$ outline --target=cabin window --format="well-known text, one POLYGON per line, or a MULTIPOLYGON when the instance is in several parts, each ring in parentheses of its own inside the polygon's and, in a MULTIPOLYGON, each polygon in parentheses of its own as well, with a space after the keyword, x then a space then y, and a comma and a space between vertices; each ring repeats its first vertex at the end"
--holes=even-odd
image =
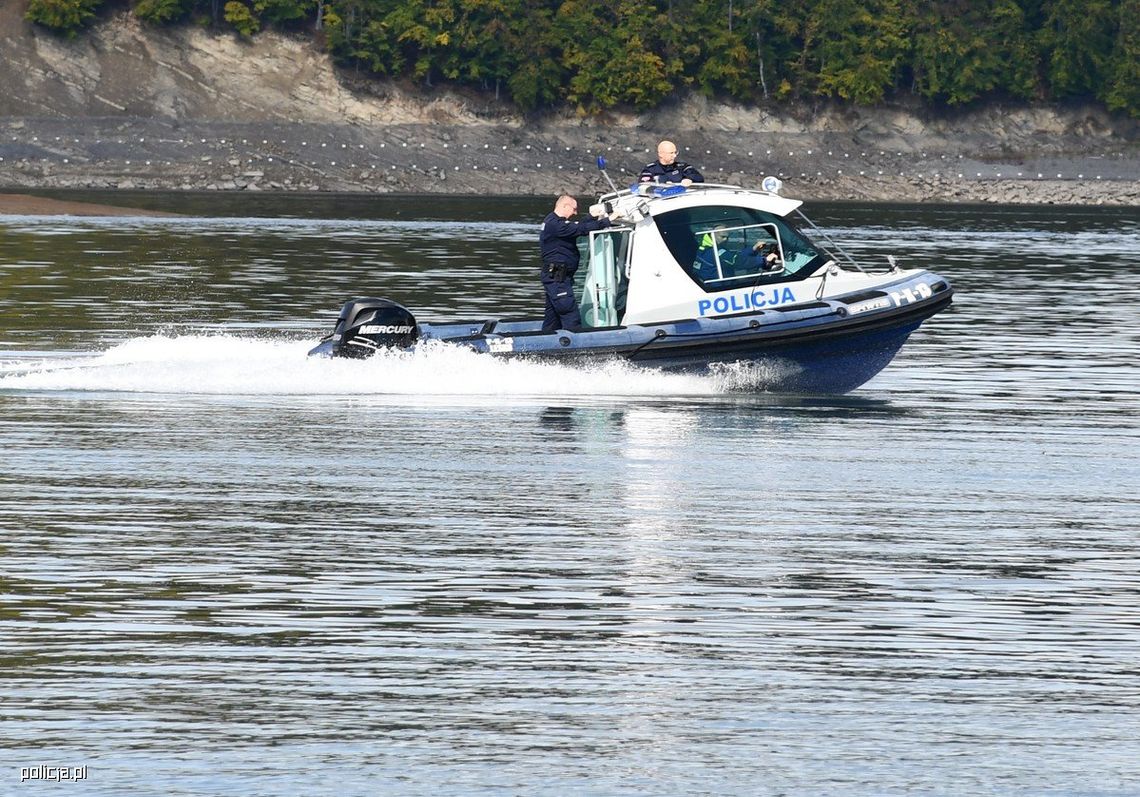
POLYGON ((829 258, 785 219, 766 212, 734 206, 707 206, 677 210, 655 216, 655 222, 670 252, 690 277, 708 291, 718 291, 803 277, 822 266, 829 258))

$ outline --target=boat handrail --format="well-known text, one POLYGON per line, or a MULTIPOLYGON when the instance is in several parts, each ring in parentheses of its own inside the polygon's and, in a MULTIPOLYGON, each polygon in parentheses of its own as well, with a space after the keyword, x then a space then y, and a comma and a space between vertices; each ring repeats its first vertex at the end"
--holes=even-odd
POLYGON ((693 183, 688 186, 682 186, 678 183, 647 182, 632 184, 628 189, 614 191, 601 195, 599 202, 609 201, 623 197, 633 195, 645 198, 665 198, 669 196, 678 195, 692 191, 699 191, 713 189, 726 189, 738 192, 757 193, 785 199, 778 194, 766 191, 761 188, 748 188, 740 185, 712 183, 693 183), (639 189, 643 186, 650 190, 654 188, 679 188, 683 190, 667 194, 640 193, 639 189))
MULTIPOLYGON (((829 235, 800 210, 797 208, 795 212, 806 224, 835 250, 841 257, 844 261, 859 271, 865 273, 869 273, 858 262, 829 235)), ((836 255, 829 251, 825 250, 833 259, 836 259, 836 255)))

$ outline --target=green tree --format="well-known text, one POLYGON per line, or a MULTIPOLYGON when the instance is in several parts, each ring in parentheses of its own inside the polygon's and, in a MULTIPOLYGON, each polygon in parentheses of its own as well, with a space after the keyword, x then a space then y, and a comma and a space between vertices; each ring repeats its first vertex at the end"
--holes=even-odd
POLYGON ((555 11, 552 3, 527 7, 524 0, 517 0, 518 11, 509 16, 503 44, 511 58, 506 84, 512 99, 525 111, 555 103, 563 98, 566 77, 558 35, 554 25, 555 11))
POLYGON ((551 22, 555 4, 551 2, 527 5, 525 0, 344 0, 331 0, 324 9, 324 27, 329 50, 340 64, 360 66, 375 74, 417 76, 430 84, 433 76, 494 91, 499 98, 504 89, 521 108, 530 109, 560 98, 563 73, 558 37, 554 35, 551 22))
POLYGON ((261 21, 280 26, 296 23, 308 19, 317 6, 316 0, 255 0, 254 8, 261 21))
POLYGON ((634 0, 566 0, 559 9, 557 19, 561 37, 562 61, 569 74, 567 99, 583 112, 589 113, 623 104, 642 109, 657 105, 675 89, 673 79, 682 76, 682 64, 678 61, 667 62, 657 51, 660 47, 654 31, 655 7, 634 0))
POLYGON ((387 33, 392 36, 403 54, 405 63, 410 64, 412 75, 431 85, 433 71, 442 68, 447 59, 447 50, 451 44, 456 13, 455 3, 451 0, 408 0, 402 3, 392 3, 383 18, 383 24, 387 33))
POLYGON ((774 14, 774 21, 778 30, 799 43, 799 53, 789 70, 800 93, 834 96, 861 104, 872 104, 880 101, 895 86, 901 65, 909 50, 907 24, 901 12, 901 0, 814 0, 801 6, 790 4, 778 7, 774 14))
POLYGON ((1072 96, 1095 93, 1107 82, 1107 72, 1117 26, 1115 10, 1109 0, 1052 0, 1043 6, 1044 23, 1037 36, 1043 53, 1046 77, 1051 94, 1056 97, 1072 96))
POLYGON ((134 16, 143 21, 159 25, 164 25, 181 20, 188 16, 194 7, 194 3, 181 0, 138 0, 131 9, 134 16))
POLYGON ((399 75, 405 68, 403 56, 392 32, 382 19, 391 6, 389 0, 333 0, 325 5, 323 22, 328 50, 338 62, 344 65, 362 66, 372 73, 383 75, 399 75))
POLYGON ((1022 11, 1013 0, 984 0, 980 2, 965 0, 929 0, 917 6, 914 17, 912 67, 915 91, 922 97, 953 105, 970 102, 990 92, 1001 90, 1022 97, 1031 97, 1036 87, 1036 62, 1022 11))
POLYGON ((1121 0, 1118 11, 1119 15, 1118 29, 1111 56, 1107 65, 1107 77, 1104 88, 1103 98, 1108 108, 1125 112, 1134 118, 1140 118, 1140 0, 1121 0))
POLYGON ((73 38, 95 18, 97 10, 101 4, 101 0, 29 0, 25 18, 29 21, 43 26, 69 38, 73 38))
POLYGON ((230 0, 224 6, 224 19, 242 36, 248 38, 259 30, 260 24, 257 18, 246 4, 237 0, 230 0))
POLYGON ((452 36, 440 67, 445 77, 494 91, 498 100, 504 87, 521 108, 530 109, 554 100, 562 81, 561 56, 551 24, 554 12, 552 3, 527 5, 526 0, 458 0, 452 36))
MULTIPOLYGON (((686 64, 686 71, 694 72, 697 87, 708 96, 726 95, 742 100, 756 99, 765 93, 764 60, 770 70, 775 60, 763 43, 772 39, 771 11, 773 0, 746 2, 739 0, 700 0, 695 5, 691 22, 696 25, 700 35, 691 38, 690 46, 698 56, 693 64, 686 64)), ((689 50, 683 49, 682 53, 688 56, 689 50)))

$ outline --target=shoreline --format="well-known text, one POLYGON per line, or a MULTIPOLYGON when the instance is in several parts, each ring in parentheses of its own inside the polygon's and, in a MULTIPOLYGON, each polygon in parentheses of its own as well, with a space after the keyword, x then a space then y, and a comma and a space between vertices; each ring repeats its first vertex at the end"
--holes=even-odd
POLYGON ((175 217, 179 214, 115 205, 56 199, 20 193, 6 193, 0 190, 0 216, 30 216, 53 215, 82 216, 140 216, 175 217))
MULTIPOLYGON (((118 117, 93 119, 0 119, 0 194, 17 195, 30 191, 109 190, 321 192, 376 194, 550 196, 565 192, 587 197, 609 190, 595 163, 599 154, 608 160, 607 173, 619 188, 632 183, 643 164, 653 160, 658 133, 639 128, 564 124, 528 127, 428 124, 376 126, 266 122, 173 123, 156 120, 118 117)), ((932 137, 807 131, 761 133, 738 130, 690 130, 675 134, 681 159, 694 164, 710 182, 757 187, 766 174, 782 179, 785 195, 806 201, 930 202, 935 203, 1140 206, 1140 156, 1134 143, 1119 143, 1115 151, 1065 151, 1058 143, 1016 153, 973 141, 955 147, 952 141, 932 137)))

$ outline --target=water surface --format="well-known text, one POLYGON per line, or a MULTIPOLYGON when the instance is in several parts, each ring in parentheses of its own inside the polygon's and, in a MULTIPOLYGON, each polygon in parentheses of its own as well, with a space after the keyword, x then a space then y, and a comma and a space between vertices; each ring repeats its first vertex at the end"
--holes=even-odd
POLYGON ((82 794, 414 794, 1125 795, 1140 793, 1140 528, 1137 384, 1140 226, 1135 210, 825 205, 808 211, 859 258, 931 267, 956 285, 955 307, 925 324, 886 371, 849 397, 809 398, 766 394, 761 380, 665 375, 609 364, 586 369, 493 360, 446 349, 356 363, 307 361, 305 353, 351 295, 399 298, 424 319, 537 313, 542 297, 532 273, 540 201, 379 198, 209 198, 154 195, 150 201, 189 214, 179 219, 3 218, 0 231, 0 793, 45 793, 62 787, 19 779, 21 766, 88 766, 82 794))

